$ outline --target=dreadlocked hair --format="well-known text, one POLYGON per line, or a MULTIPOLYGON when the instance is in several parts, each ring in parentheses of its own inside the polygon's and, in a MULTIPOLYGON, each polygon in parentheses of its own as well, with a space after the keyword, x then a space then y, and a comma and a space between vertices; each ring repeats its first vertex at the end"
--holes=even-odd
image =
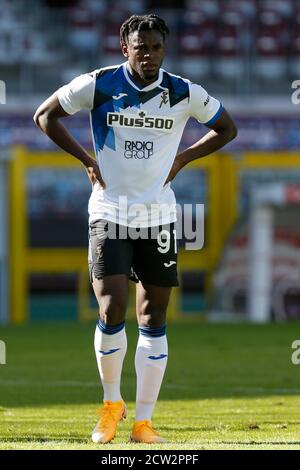
POLYGON ((143 15, 141 16, 137 15, 133 15, 129 18, 121 25, 120 32, 120 40, 126 44, 128 44, 128 39, 129 35, 135 31, 148 31, 155 30, 159 31, 162 35, 164 40, 169 33, 169 30, 164 20, 154 14, 149 14, 147 15, 143 15))

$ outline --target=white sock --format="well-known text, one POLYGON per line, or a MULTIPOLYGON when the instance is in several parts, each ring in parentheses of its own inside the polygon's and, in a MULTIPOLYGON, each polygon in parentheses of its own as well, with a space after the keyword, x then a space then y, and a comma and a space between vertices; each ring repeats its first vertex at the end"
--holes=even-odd
POLYGON ((120 325, 116 327, 106 327, 100 320, 96 327, 94 340, 94 344, 98 368, 104 392, 104 400, 109 400, 113 402, 119 401, 122 399, 120 391, 121 374, 122 370, 123 362, 127 349, 127 339, 124 326, 120 325), (103 329, 110 332, 110 334, 105 333, 103 329))
POLYGON ((147 420, 151 420, 153 412, 159 393, 164 374, 166 368, 168 352, 168 347, 167 338, 165 334, 159 337, 146 336, 140 333, 135 356, 135 364, 137 379, 136 408, 136 421, 147 420))

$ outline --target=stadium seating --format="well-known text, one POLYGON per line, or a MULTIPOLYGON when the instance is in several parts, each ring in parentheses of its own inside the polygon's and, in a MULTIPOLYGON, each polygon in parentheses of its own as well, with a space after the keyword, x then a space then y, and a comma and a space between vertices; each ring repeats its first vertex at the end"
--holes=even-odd
POLYGON ((28 15, 28 5, 34 3, 23 0, 3 0, 0 15, 0 62, 3 79, 15 78, 11 81, 12 90, 19 93, 32 92, 46 93, 49 89, 49 80, 45 79, 51 72, 48 64, 56 64, 56 82, 60 83, 77 72, 119 62, 122 58, 119 46, 119 28, 122 21, 131 14, 155 11, 166 19, 171 26, 172 39, 168 51, 167 65, 173 72, 187 76, 194 80, 209 80, 220 92, 231 93, 238 91, 248 93, 252 90, 263 93, 266 79, 278 83, 273 92, 283 93, 290 82, 300 71, 299 51, 300 47, 300 0, 286 0, 188 0, 177 2, 172 10, 169 3, 161 2, 159 9, 151 0, 110 0, 69 0, 65 2, 47 0, 36 2, 28 15), (27 79, 24 88, 24 75, 27 79))

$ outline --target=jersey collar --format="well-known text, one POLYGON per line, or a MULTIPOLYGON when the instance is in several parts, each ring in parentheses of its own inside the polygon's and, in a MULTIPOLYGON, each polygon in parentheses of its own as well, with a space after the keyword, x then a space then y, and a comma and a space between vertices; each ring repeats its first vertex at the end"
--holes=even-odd
POLYGON ((127 69, 128 63, 129 62, 126 62, 121 65, 123 65, 123 69, 124 75, 129 84, 134 88, 139 91, 146 92, 151 90, 157 87, 161 84, 163 76, 163 72, 162 69, 159 69, 158 79, 156 81, 145 87, 141 88, 132 81, 129 75, 128 68, 127 69))

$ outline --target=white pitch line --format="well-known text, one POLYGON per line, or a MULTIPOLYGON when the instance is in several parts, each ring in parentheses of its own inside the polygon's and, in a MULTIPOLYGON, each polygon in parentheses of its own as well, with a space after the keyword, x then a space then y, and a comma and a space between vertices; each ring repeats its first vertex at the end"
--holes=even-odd
MULTIPOLYGON (((18 379, 16 380, 10 380, 0 379, 0 386, 14 386, 19 387, 28 386, 35 387, 33 386, 52 387, 78 387, 89 388, 98 387, 100 384, 100 382, 78 381, 45 381, 41 380, 40 382, 36 381, 18 379)), ((194 386, 193 387, 189 386, 185 386, 184 384, 165 384, 163 387, 173 389, 182 389, 186 390, 193 389, 198 389, 198 387, 194 386)))
MULTIPOLYGON (((21 379, 13 380, 0 379, 0 386, 9 386, 24 387, 28 386, 32 387, 36 386, 43 387, 54 387, 77 388, 75 387, 89 388, 98 387, 101 382, 85 381, 71 381, 67 380, 57 381, 47 381, 25 380, 21 379)), ((285 388, 243 387, 228 387, 223 389, 223 392, 248 393, 248 392, 255 393, 285 393, 300 394, 300 388, 285 388)), ((195 390, 204 391, 208 389, 213 390, 214 386, 195 386, 180 384, 164 384, 163 387, 168 389, 189 390, 195 390)))

